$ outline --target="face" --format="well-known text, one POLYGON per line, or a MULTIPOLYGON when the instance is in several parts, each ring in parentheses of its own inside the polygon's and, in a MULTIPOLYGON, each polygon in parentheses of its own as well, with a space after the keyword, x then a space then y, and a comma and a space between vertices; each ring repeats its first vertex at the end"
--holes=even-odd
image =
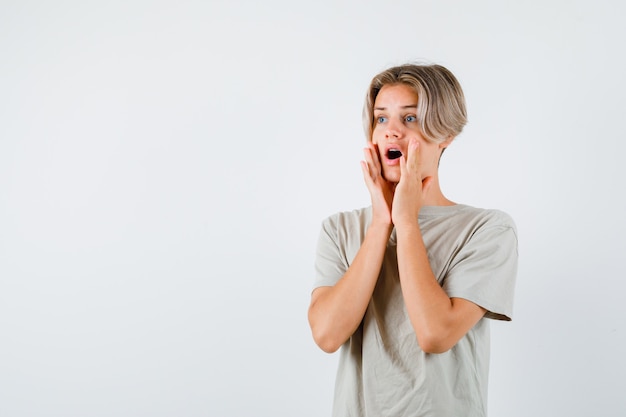
POLYGON ((439 144, 425 140, 421 133, 417 119, 417 105, 418 99, 417 95, 410 86, 403 84, 383 85, 376 98, 374 105, 374 124, 372 134, 372 142, 378 146, 384 179, 391 182, 400 182, 400 158, 406 158, 410 138, 416 138, 419 142, 419 166, 421 178, 436 175, 439 158, 443 150, 450 142, 439 144))

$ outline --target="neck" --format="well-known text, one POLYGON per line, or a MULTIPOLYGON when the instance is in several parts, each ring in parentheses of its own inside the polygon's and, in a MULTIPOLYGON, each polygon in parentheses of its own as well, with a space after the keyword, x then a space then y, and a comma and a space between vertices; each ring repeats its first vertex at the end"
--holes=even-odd
POLYGON ((424 199, 424 206, 449 206, 457 204, 450 200, 445 196, 441 190, 437 174, 432 179, 427 194, 424 199))

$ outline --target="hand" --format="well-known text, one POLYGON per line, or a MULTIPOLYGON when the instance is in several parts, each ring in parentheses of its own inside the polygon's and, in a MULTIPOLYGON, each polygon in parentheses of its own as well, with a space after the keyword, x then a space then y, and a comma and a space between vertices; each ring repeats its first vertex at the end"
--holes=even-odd
POLYGON ((370 142, 364 150, 365 161, 361 161, 361 165, 365 182, 371 197, 372 207, 372 222, 380 222, 391 226, 392 222, 391 212, 394 195, 395 184, 384 179, 377 145, 370 142))
POLYGON ((417 224, 418 215, 421 208, 424 203, 424 198, 432 182, 432 177, 421 178, 419 158, 420 152, 419 148, 420 144, 417 139, 411 139, 409 143, 406 160, 404 157, 400 158, 400 165, 401 173, 400 180, 396 187, 392 203, 392 220, 394 225, 413 224, 417 224))

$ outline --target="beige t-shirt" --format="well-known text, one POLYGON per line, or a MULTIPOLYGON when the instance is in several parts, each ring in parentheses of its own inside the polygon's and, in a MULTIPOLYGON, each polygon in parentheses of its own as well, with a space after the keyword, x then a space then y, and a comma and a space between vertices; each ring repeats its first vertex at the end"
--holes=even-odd
MULTIPOLYGON (((384 417, 400 416, 463 417, 486 416, 489 361, 489 322, 486 318, 510 320, 517 267, 517 236, 513 220, 502 211, 479 209, 464 205, 422 207, 419 216, 419 223, 433 273, 449 296, 467 299, 486 309, 487 313, 453 348, 443 354, 427 354, 420 349, 406 311, 399 281, 396 253, 395 229, 390 238, 377 284, 362 322, 358 329, 342 347, 336 381, 333 415, 337 417, 359 416, 384 417)), ((360 248, 371 219, 370 207, 336 214, 323 221, 317 249, 315 287, 332 286, 344 275, 360 248)))

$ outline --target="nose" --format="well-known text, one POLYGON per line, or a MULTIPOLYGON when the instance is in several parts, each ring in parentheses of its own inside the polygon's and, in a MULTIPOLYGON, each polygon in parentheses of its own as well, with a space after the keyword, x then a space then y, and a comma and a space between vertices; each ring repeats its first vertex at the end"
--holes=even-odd
POLYGON ((390 120, 387 125, 387 129, 385 133, 385 138, 388 140, 397 140, 401 139, 404 135, 404 125, 394 120, 390 120))

